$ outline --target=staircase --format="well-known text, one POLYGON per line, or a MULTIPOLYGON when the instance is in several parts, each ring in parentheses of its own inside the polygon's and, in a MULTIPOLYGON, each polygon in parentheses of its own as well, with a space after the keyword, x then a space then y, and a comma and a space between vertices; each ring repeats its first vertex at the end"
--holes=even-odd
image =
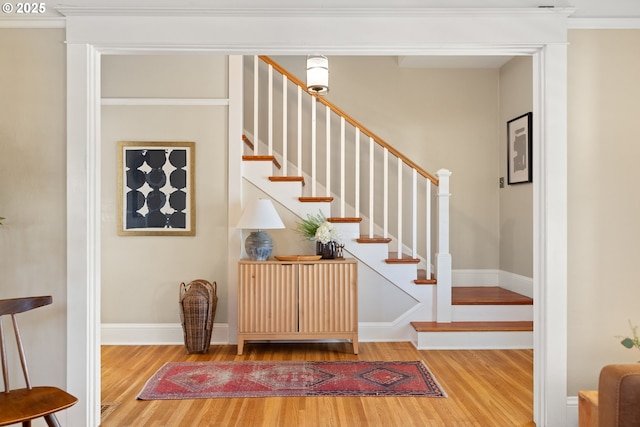
POLYGON ((370 131, 323 98, 307 92, 303 83, 266 57, 254 57, 253 64, 253 131, 244 134, 243 178, 301 218, 321 212, 341 230, 346 252, 373 270, 418 302, 390 328, 388 339, 404 338, 413 342, 419 349, 438 348, 532 348, 532 300, 499 288, 451 288, 451 257, 449 253, 449 171, 442 169, 435 177, 424 171, 370 131), (302 118, 311 116, 305 125, 302 118))

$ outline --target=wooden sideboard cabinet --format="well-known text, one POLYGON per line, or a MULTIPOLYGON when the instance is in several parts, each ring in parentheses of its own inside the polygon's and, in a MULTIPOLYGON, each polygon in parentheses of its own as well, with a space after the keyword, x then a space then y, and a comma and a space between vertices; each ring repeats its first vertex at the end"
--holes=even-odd
POLYGON ((293 340, 344 339, 352 341, 354 354, 358 354, 357 275, 357 262, 353 258, 339 260, 295 261, 279 261, 273 260, 261 261, 239 260, 238 313, 238 355, 242 354, 245 340, 293 340))

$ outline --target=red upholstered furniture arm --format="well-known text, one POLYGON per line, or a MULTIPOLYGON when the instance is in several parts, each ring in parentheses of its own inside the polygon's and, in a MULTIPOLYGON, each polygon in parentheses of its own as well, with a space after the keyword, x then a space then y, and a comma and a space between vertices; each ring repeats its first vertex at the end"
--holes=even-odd
POLYGON ((627 364, 607 365, 601 371, 599 379, 598 400, 599 427, 625 427, 640 426, 640 363, 638 364, 627 364))

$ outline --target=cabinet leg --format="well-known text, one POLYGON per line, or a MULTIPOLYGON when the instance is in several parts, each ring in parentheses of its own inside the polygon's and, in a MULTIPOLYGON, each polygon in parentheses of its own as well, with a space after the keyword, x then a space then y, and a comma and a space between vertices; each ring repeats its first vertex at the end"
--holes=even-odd
POLYGON ((243 351, 244 341, 243 339, 238 339, 237 350, 237 355, 242 355, 243 351))
POLYGON ((353 351, 353 353, 357 355, 358 353, 358 342, 357 338, 353 338, 355 339, 352 339, 353 351))

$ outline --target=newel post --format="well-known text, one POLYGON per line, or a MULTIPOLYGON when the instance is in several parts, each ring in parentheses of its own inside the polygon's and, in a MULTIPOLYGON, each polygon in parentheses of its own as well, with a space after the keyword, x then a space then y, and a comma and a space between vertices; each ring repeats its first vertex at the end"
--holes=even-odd
POLYGON ((437 174, 439 180, 438 193, 438 239, 436 259, 437 284, 436 319, 437 322, 451 322, 452 318, 451 293, 452 277, 452 259, 449 251, 450 209, 450 181, 451 171, 444 169, 440 169, 437 174))

